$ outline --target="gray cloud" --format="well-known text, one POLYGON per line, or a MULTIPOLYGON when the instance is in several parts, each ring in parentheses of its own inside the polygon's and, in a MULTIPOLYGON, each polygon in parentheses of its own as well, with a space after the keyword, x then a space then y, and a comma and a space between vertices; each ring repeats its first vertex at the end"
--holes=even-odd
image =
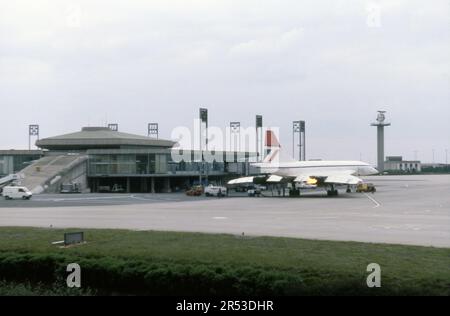
POLYGON ((439 0, 429 4, 422 1, 224 1, 180 1, 4 1, 0 2, 0 148, 22 148, 27 146, 27 125, 36 122, 40 124, 42 137, 78 130, 82 126, 118 122, 121 130, 145 134, 147 121, 160 122, 162 136, 169 137, 172 127, 179 125, 191 126, 200 106, 209 107, 211 124, 224 127, 231 121, 239 120, 245 125, 253 124, 255 114, 262 114, 267 125, 280 126, 282 141, 291 148, 290 124, 293 119, 307 119, 309 158, 346 159, 359 159, 360 155, 369 162, 375 162, 375 130, 369 126, 377 109, 384 108, 393 124, 387 131, 386 153, 403 155, 412 159, 414 150, 419 150, 419 158, 430 162, 432 149, 436 149, 436 160, 444 160, 444 149, 449 147, 450 124, 449 93, 450 76, 449 3, 439 0), (378 20, 380 27, 369 27, 378 20))

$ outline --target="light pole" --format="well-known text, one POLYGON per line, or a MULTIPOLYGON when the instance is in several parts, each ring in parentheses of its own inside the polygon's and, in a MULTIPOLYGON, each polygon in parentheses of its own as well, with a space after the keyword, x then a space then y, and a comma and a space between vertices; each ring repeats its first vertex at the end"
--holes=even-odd
POLYGON ((448 164, 448 149, 445 149, 445 170, 447 171, 449 167, 448 164))
POLYGON ((300 121, 293 121, 293 125, 292 148, 292 155, 295 160, 295 135, 298 134, 298 144, 297 144, 299 151, 298 156, 299 156, 297 160, 302 161, 306 160, 306 153, 305 140, 306 142, 305 133, 305 121, 298 120, 300 121))
MULTIPOLYGON (((236 162, 237 166, 240 166, 238 162, 238 151, 239 153, 241 149, 240 128, 240 122, 230 122, 230 151, 233 151, 231 143, 233 139, 234 144, 233 161, 236 162)), ((241 174, 244 174, 245 170, 241 167, 241 174)), ((239 167, 238 168, 239 171, 239 167)))
POLYGON ((234 145, 234 150, 235 152, 240 151, 240 147, 241 143, 240 138, 240 122, 230 122, 230 150, 232 150, 231 141, 231 139, 233 139, 234 145))
MULTIPOLYGON (((298 134, 299 138, 299 142, 298 146, 300 151, 301 138, 300 125, 300 121, 293 121, 292 141, 292 156, 295 160, 295 135, 298 134)), ((299 159, 297 160, 301 160, 301 156, 299 151, 299 159)))
POLYGON ((113 131, 116 131, 117 133, 118 129, 118 124, 116 123, 110 123, 112 124, 108 124, 108 128, 113 131))
MULTIPOLYGON (((202 142, 203 144, 202 138, 203 140, 202 129, 202 123, 205 123, 205 131, 206 135, 205 144, 206 150, 208 150, 208 109, 204 108, 200 108, 199 110, 200 126, 200 130, 199 128, 200 134, 200 156, 201 156, 200 160, 199 177, 200 185, 202 185, 202 172, 205 167, 203 156, 203 149, 202 142)), ((208 174, 206 169, 206 181, 208 178, 208 174)))
MULTIPOLYGON (((262 147, 260 148, 264 147, 261 145, 260 147, 259 135, 260 132, 261 136, 261 141, 262 143, 262 135, 263 117, 260 115, 256 115, 256 147, 257 161, 261 161, 262 159, 259 154, 259 148, 262 147)), ((261 151, 262 152, 264 150, 261 150, 261 151)))
POLYGON ((159 127, 158 123, 148 123, 148 137, 153 136, 151 135, 156 135, 156 139, 160 138, 159 137, 159 127))
POLYGON ((302 161, 306 161, 306 132, 305 121, 300 121, 300 135, 301 143, 300 160, 302 161))
POLYGON ((448 165, 448 149, 445 149, 445 157, 446 165, 448 165))
POLYGON ((30 151, 31 149, 31 136, 37 136, 37 140, 39 140, 39 125, 35 124, 31 124, 30 126, 29 124, 29 142, 28 147, 30 151))

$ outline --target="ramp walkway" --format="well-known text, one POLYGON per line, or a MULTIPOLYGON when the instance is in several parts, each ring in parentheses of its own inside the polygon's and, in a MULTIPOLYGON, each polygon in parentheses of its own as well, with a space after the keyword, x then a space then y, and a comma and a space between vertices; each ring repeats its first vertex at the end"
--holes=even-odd
POLYGON ((24 169, 20 173, 20 185, 27 187, 31 191, 36 194, 42 193, 46 191, 50 188, 60 184, 61 180, 65 178, 73 169, 86 162, 87 158, 87 155, 80 155, 66 154, 64 155, 55 155, 45 156, 35 162, 24 169))

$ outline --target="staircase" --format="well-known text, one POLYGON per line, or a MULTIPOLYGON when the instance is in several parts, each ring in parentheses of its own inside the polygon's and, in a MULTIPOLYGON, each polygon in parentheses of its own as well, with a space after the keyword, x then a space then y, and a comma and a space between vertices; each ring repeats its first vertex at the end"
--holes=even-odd
POLYGON ((60 183, 73 181, 79 179, 85 183, 87 166, 86 168, 87 155, 79 155, 52 155, 43 157, 27 167, 20 172, 20 185, 27 187, 31 191, 35 194, 46 192, 59 192, 60 183))
POLYGON ((16 182, 19 181, 19 175, 15 174, 11 174, 4 177, 0 178, 0 193, 1 193, 4 187, 14 183, 18 183, 16 182))

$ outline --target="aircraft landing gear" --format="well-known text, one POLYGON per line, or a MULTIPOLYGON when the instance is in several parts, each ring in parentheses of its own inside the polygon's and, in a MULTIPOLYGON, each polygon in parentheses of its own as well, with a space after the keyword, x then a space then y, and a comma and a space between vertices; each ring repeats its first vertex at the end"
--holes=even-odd
POLYGON ((338 194, 338 190, 333 187, 335 186, 331 186, 329 190, 327 190, 327 195, 330 196, 337 196, 338 194))
POLYGON ((347 193, 351 193, 352 191, 351 192, 351 188, 352 187, 348 186, 346 192, 347 193))

